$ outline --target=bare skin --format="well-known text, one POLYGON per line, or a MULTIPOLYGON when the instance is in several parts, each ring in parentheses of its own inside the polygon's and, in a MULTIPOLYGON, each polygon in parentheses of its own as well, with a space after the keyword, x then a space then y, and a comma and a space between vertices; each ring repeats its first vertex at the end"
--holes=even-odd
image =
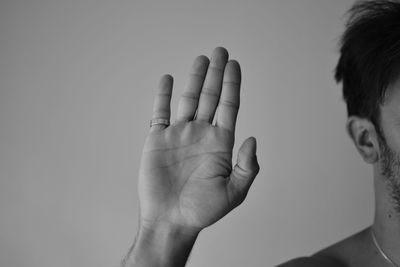
MULTIPOLYGON (((232 167, 232 150, 234 145, 236 120, 239 108, 241 76, 239 62, 228 59, 228 52, 223 48, 216 48, 213 52, 210 60, 204 56, 197 57, 190 72, 188 81, 180 100, 175 121, 170 125, 156 125, 152 126, 145 142, 142 155, 139 176, 140 222, 135 242, 122 264, 123 267, 156 266, 185 266, 193 246, 200 232, 223 217, 242 202, 259 170, 256 154, 256 140, 252 137, 246 139, 239 149, 236 163, 232 167)), ((347 130, 362 158, 374 168, 375 197, 376 201, 375 218, 371 226, 308 257, 297 258, 278 266, 283 267, 311 267, 315 266, 338 267, 388 267, 393 266, 380 254, 371 237, 371 227, 375 231, 377 239, 382 247, 395 262, 400 262, 400 220, 391 195, 389 180, 381 170, 387 154, 383 153, 375 127, 371 122, 365 119, 352 116, 347 120, 347 130)), ((389 167, 397 176, 396 180, 400 180, 398 170, 400 163, 400 104, 400 90, 391 90, 390 99, 382 108, 382 127, 389 147, 398 157, 399 163, 389 167)), ((172 77, 166 74, 160 81, 159 90, 154 102, 153 119, 161 118, 170 119, 170 103, 172 92, 172 77)), ((400 87, 399 83, 392 87, 400 87)))
MULTIPOLYGON (((400 227, 399 202, 395 199, 400 199, 399 192, 397 189, 400 183, 400 175, 399 171, 400 161, 400 126, 399 122, 400 114, 400 77, 388 87, 385 103, 380 107, 381 115, 380 125, 382 133, 384 136, 387 148, 382 148, 382 141, 378 137, 377 131, 374 125, 368 120, 354 116, 348 118, 347 125, 348 133, 358 151, 365 162, 373 166, 373 171, 375 198, 375 215, 374 220, 371 226, 349 237, 314 254, 314 258, 320 258, 331 259, 339 263, 343 266, 352 267, 391 267, 395 266, 383 257, 374 243, 371 234, 371 228, 376 234, 376 238, 381 248, 388 257, 398 266, 400 265, 400 227)), ((309 266, 299 264, 294 266, 309 266)))
MULTIPOLYGON (((144 145, 139 174, 140 225, 135 243, 122 265, 127 266, 184 266, 199 232, 219 220, 244 200, 252 182, 259 171, 259 167, 256 156, 256 139, 251 137, 245 140, 239 150, 236 164, 232 168, 232 150, 234 145, 235 127, 240 101, 240 89, 241 75, 239 63, 233 60, 228 60, 228 52, 223 48, 216 48, 213 52, 210 60, 204 56, 200 56, 195 59, 187 84, 180 99, 176 121, 169 126, 161 125, 152 126, 144 145), (215 118, 215 125, 211 124, 215 118)), ((170 103, 172 92, 172 77, 167 75, 161 78, 159 90, 154 102, 153 119, 158 118, 170 119, 170 103)))

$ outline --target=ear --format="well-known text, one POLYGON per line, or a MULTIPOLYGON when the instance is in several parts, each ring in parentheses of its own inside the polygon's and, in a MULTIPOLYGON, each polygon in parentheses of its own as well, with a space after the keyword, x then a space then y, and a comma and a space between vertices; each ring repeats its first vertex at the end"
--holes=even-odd
POLYGON ((356 116, 350 116, 347 120, 346 126, 348 134, 354 143, 358 151, 363 158, 366 163, 372 164, 379 160, 379 142, 377 133, 373 124, 367 119, 356 116))

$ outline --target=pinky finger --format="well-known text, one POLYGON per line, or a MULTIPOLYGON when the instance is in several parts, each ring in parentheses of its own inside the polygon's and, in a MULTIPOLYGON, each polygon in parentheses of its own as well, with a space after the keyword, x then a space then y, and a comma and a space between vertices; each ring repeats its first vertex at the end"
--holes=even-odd
MULTIPOLYGON (((152 120, 167 120, 169 123, 170 117, 170 103, 172 94, 173 82, 173 77, 170 75, 164 75, 160 80, 159 84, 159 88, 156 96, 154 100, 152 120)), ((168 126, 164 124, 156 124, 150 127, 151 132, 155 131, 159 131, 164 129, 168 126)))

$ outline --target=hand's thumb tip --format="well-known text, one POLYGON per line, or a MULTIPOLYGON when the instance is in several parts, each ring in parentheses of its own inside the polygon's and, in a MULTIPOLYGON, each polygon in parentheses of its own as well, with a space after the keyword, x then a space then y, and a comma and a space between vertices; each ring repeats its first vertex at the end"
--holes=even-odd
POLYGON ((256 143, 257 142, 255 137, 253 136, 252 136, 247 139, 252 140, 252 142, 256 143))
POLYGON ((254 148, 254 153, 256 152, 257 144, 257 139, 253 136, 252 136, 248 138, 248 141, 252 143, 250 143, 254 148))
POLYGON ((257 142, 255 137, 251 136, 252 137, 249 137, 243 142, 242 147, 243 151, 247 151, 247 154, 251 155, 255 155, 256 154, 257 146, 257 142))

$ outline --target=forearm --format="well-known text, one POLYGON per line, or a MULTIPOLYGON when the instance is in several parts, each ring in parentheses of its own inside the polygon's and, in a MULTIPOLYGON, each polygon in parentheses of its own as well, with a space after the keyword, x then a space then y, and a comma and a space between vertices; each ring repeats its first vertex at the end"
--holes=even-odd
POLYGON ((196 229, 189 229, 171 225, 142 225, 139 228, 135 242, 122 264, 122 267, 155 267, 159 266, 166 267, 172 266, 177 267, 184 267, 200 230, 196 229))

